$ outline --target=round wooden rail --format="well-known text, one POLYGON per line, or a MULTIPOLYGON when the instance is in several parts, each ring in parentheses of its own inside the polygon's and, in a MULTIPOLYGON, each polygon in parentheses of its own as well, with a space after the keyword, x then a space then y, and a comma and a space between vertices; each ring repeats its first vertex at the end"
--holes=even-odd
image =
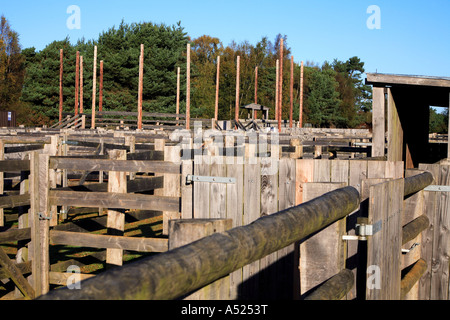
POLYGON ((349 214, 358 208, 360 200, 358 191, 352 187, 345 187, 325 194, 312 200, 276 213, 262 217, 248 225, 234 228, 226 232, 214 234, 173 250, 156 255, 116 269, 112 269, 94 277, 81 282, 81 290, 71 290, 64 288, 52 291, 38 299, 128 299, 132 300, 145 299, 151 299, 160 300, 177 298, 204 286, 246 265, 295 242, 301 240, 349 214))
POLYGON ((409 177, 405 178, 404 185, 404 195, 405 197, 419 191, 423 189, 429 185, 433 182, 433 175, 429 172, 425 172, 409 177))

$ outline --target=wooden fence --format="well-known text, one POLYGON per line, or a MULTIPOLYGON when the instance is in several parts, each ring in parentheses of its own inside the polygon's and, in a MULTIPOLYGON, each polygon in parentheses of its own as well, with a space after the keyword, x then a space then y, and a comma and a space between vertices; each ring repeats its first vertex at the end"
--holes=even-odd
MULTIPOLYGON (((21 182, 29 178, 29 189, 18 195, 3 197, 2 207, 31 205, 31 218, 28 225, 19 225, 19 229, 0 232, 0 242, 39 240, 42 245, 29 245, 31 252, 27 260, 17 263, 4 259, 0 274, 11 278, 25 297, 32 297, 47 293, 49 283, 64 283, 67 273, 52 271, 48 263, 48 244, 63 244, 107 248, 107 262, 121 265, 120 251, 125 250, 161 252, 153 257, 142 260, 142 264, 167 263, 176 253, 187 249, 175 248, 217 231, 240 235, 262 219, 273 223, 262 238, 280 237, 282 232, 277 230, 278 218, 291 210, 311 213, 310 204, 320 200, 324 194, 356 193, 358 200, 355 208, 341 213, 334 223, 320 224, 315 231, 291 238, 281 246, 260 253, 258 243, 254 241, 258 254, 234 256, 236 263, 217 278, 230 274, 204 293, 193 297, 244 299, 340 298, 353 299, 448 299, 448 216, 445 204, 446 192, 422 190, 428 182, 422 182, 414 191, 404 191, 422 176, 423 171, 430 171, 439 185, 448 185, 448 166, 441 164, 439 168, 406 171, 404 176, 403 163, 376 160, 302 159, 296 138, 285 136, 286 141, 261 150, 250 138, 244 140, 241 153, 236 151, 240 145, 225 139, 223 146, 213 140, 187 141, 185 146, 170 140, 168 136, 151 138, 138 135, 84 135, 60 133, 40 138, 40 151, 26 151, 25 160, 6 160, 0 163, 2 170, 23 171, 21 182), (71 207, 85 207, 98 208, 99 214, 107 207, 108 227, 119 233, 104 235, 70 232, 58 228, 64 221, 64 211, 71 207), (123 237, 124 209, 155 209, 163 212, 165 239, 123 237), (175 227, 175 223, 206 221, 199 236, 190 228, 175 227), (33 275, 32 291, 27 289, 19 273, 29 274, 33 275), (332 294, 323 288, 334 287, 333 282, 343 283, 342 290, 332 294), (90 172, 106 173, 94 176, 81 188, 75 185, 86 180, 90 172), (360 235, 367 225, 376 230, 373 235, 360 235), (434 197, 442 198, 438 205, 429 205, 434 197), (183 158, 182 146, 192 155, 183 158), (226 153, 225 148, 233 148, 233 153, 226 153), (408 237, 405 230, 413 230, 408 237), (423 216, 429 220, 429 229, 423 216), (438 260, 439 268, 432 264, 438 260), (70 182, 71 173, 76 179, 70 182)), ((81 282, 82 290, 68 290, 59 297, 86 298, 84 288, 106 279, 130 272, 125 266, 81 282)), ((138 298, 113 285, 105 289, 106 296, 94 298, 138 298)), ((145 297, 166 297, 147 286, 145 297)), ((187 294, 170 286, 170 299, 187 294)), ((58 298, 57 291, 51 291, 41 298, 58 298)), ((146 284, 146 273, 142 272, 136 280, 146 284)), ((27 146, 20 146, 21 150, 34 149, 27 146)), ((27 140, 13 137, 14 142, 27 140)), ((92 275, 81 275, 82 280, 92 275)))

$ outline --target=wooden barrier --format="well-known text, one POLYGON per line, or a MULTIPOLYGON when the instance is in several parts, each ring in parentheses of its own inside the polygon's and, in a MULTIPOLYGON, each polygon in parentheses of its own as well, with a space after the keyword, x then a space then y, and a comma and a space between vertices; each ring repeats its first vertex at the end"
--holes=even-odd
MULTIPOLYGON (((445 186, 449 184, 448 166, 444 164, 424 165, 416 172, 406 170, 404 179, 403 163, 370 159, 304 159, 304 138, 286 135, 250 134, 217 135, 210 138, 171 141, 169 134, 161 133, 119 132, 113 133, 100 129, 93 131, 40 131, 27 135, 0 136, 8 160, 0 161, 0 170, 31 171, 30 190, 1 197, 0 208, 32 206, 30 224, 26 225, 19 221, 20 229, 0 232, 0 242, 18 241, 22 243, 39 239, 40 246, 29 245, 31 260, 17 260, 16 266, 19 271, 33 274, 32 288, 37 296, 47 293, 49 283, 63 283, 68 278, 52 270, 49 264, 48 244, 61 244, 146 252, 161 252, 154 257, 169 254, 169 219, 231 219, 233 228, 244 228, 259 220, 315 199, 326 191, 352 185, 360 194, 358 208, 314 235, 294 241, 283 247, 234 269, 226 280, 228 296, 232 299, 289 299, 296 298, 315 299, 319 297, 357 299, 443 299, 448 296, 448 269, 448 247, 446 243, 448 220, 445 191, 422 190, 430 183, 445 186), (147 210, 149 206, 164 213, 165 239, 123 237, 119 235, 71 232, 56 228, 56 208, 62 208, 58 214, 61 219, 72 206, 80 207, 103 208, 147 210), (110 172, 123 172, 129 177, 125 181, 127 192, 107 192, 110 172), (342 240, 342 236, 357 236, 360 223, 377 227, 380 220, 382 227, 376 234, 357 241, 342 240), (234 183, 198 181, 186 183, 188 176, 235 178, 234 183), (371 279, 370 266, 379 266, 381 288, 365 286, 371 279), (108 150, 124 150, 126 157, 121 160, 108 159, 104 152, 108 150), (32 161, 14 158, 17 152, 32 156, 32 161), (184 144, 192 155, 185 159, 179 149, 184 144), (365 259, 362 242, 368 245, 369 258, 365 259), (339 279, 346 279, 337 287, 333 284, 339 279), (427 263, 415 265, 421 258, 427 263), (437 261, 436 267, 431 268, 431 261, 437 261), (56 140, 57 152, 51 150, 56 140)), ((0 274, 8 277, 11 272, 2 267, 0 274)), ((80 280, 91 276, 80 274, 80 280)))

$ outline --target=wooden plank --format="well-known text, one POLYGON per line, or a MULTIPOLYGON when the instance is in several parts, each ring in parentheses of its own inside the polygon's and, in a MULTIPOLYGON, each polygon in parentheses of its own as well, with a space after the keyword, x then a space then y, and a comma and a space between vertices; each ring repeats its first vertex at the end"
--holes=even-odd
POLYGON ((388 134, 387 159, 389 161, 403 161, 403 131, 396 104, 393 95, 392 89, 388 87, 388 126, 387 130, 388 134))
MULTIPOLYGON (((68 284, 69 280, 71 280, 75 278, 79 280, 80 281, 91 278, 95 276, 95 274, 85 274, 79 273, 75 274, 71 272, 60 272, 50 271, 49 274, 49 280, 50 284, 60 285, 65 286, 68 284)), ((70 283, 74 284, 73 282, 70 283)))
POLYGON ((385 155, 385 102, 384 87, 373 87, 372 110, 373 110, 372 121, 373 126, 372 143, 372 156, 376 157, 385 155))
POLYGON ((160 161, 130 160, 120 160, 98 159, 77 159, 75 160, 70 158, 56 158, 50 157, 50 169, 63 169, 83 171, 114 171, 137 172, 146 172, 165 173, 180 174, 181 170, 180 167, 180 163, 175 163, 160 161))
MULTIPOLYGON (((293 291, 294 293, 293 287, 295 287, 294 280, 294 273, 298 271, 298 267, 295 271, 294 265, 298 265, 294 261, 294 256, 295 244, 291 244, 277 252, 277 268, 278 280, 277 297, 280 299, 292 299, 293 291)), ((295 182, 296 174, 296 159, 282 158, 279 163, 279 210, 283 210, 295 206, 296 202, 295 182)))
MULTIPOLYGON (((259 159, 257 159, 257 164, 244 163, 244 182, 243 186, 244 198, 243 225, 249 224, 260 217, 260 190, 261 180, 259 159)), ((244 298, 254 298, 254 295, 260 290, 259 285, 259 271, 260 269, 259 260, 243 267, 243 282, 242 284, 243 288, 242 293, 244 298)))
MULTIPOLYGON (((196 219, 201 219, 210 218, 210 182, 196 182, 193 184, 194 200, 194 213, 193 217, 196 219)), ((210 156, 206 155, 196 155, 194 161, 194 174, 202 176, 210 176, 210 156)))
POLYGON ((25 206, 30 204, 30 195, 28 194, 24 194, 20 195, 13 195, 0 197, 0 208, 13 208, 21 206, 25 206))
MULTIPOLYGON (((232 228, 232 219, 184 219, 182 220, 172 220, 169 224, 169 251, 218 232, 224 232, 232 228)), ((226 276, 184 297, 184 300, 229 300, 230 296, 230 283, 229 276, 226 276)))
MULTIPOLYGON (((127 192, 130 193, 151 191, 156 189, 163 188, 164 184, 164 176, 143 176, 133 180, 127 180, 127 192)), ((103 192, 107 192, 108 188, 107 182, 105 183, 93 183, 66 187, 54 189, 56 191, 82 191, 103 192)))
MULTIPOLYGON (((226 185, 227 218, 232 219, 233 228, 243 225, 243 220, 244 192, 243 188, 244 184, 244 160, 243 155, 239 157, 226 157, 227 176, 235 179, 235 183, 226 185)), ((240 268, 230 274, 230 299, 237 299, 242 297, 242 268, 240 268)), ((234 139, 227 139, 227 135, 224 142, 229 144, 234 143, 234 139)))
MULTIPOLYGON (((181 191, 180 174, 172 174, 164 173, 164 186, 163 188, 165 197, 181 197, 181 191)), ((181 153, 180 146, 165 146, 164 151, 164 160, 169 163, 181 163, 181 153)), ((167 210, 163 211, 163 234, 166 235, 168 234, 168 221, 172 219, 181 219, 181 209, 180 207, 175 210, 167 210)))
POLYGON ((0 160, 0 172, 11 172, 22 171, 26 171, 30 170, 30 164, 29 160, 0 160))
POLYGON ((96 192, 82 192, 62 191, 50 190, 49 195, 49 200, 52 205, 56 205, 73 206, 97 208, 101 206, 105 208, 132 209, 139 209, 144 210, 150 208, 157 211, 170 210, 175 211, 179 210, 180 204, 180 197, 173 197, 157 196, 141 194, 126 194, 118 193, 96 192))
POLYGON ((314 182, 314 163, 315 163, 313 159, 297 159, 296 162, 296 191, 297 189, 296 196, 296 204, 304 203, 303 196, 303 183, 308 182, 314 182))
MULTIPOLYGON (((226 218, 227 211, 226 208, 226 198, 227 200, 226 191, 226 184, 222 183, 210 183, 210 218, 226 218)), ((212 159, 211 168, 210 172, 211 176, 220 177, 226 177, 226 164, 223 163, 223 159, 218 156, 214 156, 210 158, 212 159)))
POLYGON ((13 281, 17 287, 19 289, 26 299, 33 299, 35 296, 35 291, 28 282, 23 276, 22 273, 16 265, 9 258, 5 252, 0 246, 0 264, 7 273, 8 275, 13 281))
MULTIPOLYGON (((122 209, 108 207, 107 218, 107 226, 109 235, 123 236, 125 223, 125 211, 122 209)), ((121 193, 126 194, 127 192, 126 186, 127 178, 127 172, 113 171, 108 172, 108 193, 121 193)), ((106 257, 106 263, 108 264, 121 266, 123 263, 123 250, 115 248, 107 248, 106 257)), ((111 158, 117 160, 126 160, 126 150, 113 150, 109 152, 111 158)))
MULTIPOLYGON (((303 296, 308 295, 310 290, 341 271, 345 266, 344 243, 341 236, 345 233, 345 219, 342 219, 337 222, 327 227, 300 244, 300 289, 303 296)), ((340 188, 346 186, 346 182, 337 182, 335 183, 304 183, 303 188, 305 201, 311 200, 326 193, 340 188)))
POLYGON ((67 245, 80 247, 97 248, 103 248, 135 251, 142 252, 164 252, 168 250, 168 240, 163 238, 128 237, 124 236, 107 235, 73 232, 69 231, 51 230, 50 233, 50 244, 55 245, 67 245))
POLYGON ((182 160, 181 188, 181 202, 182 200, 181 209, 181 219, 188 219, 193 218, 193 187, 191 183, 187 185, 186 181, 187 175, 193 175, 193 161, 189 160, 182 160))
POLYGON ((325 159, 317 159, 319 160, 314 160, 314 182, 330 182, 331 180, 331 163, 332 161, 325 159))
POLYGON ((10 229, 6 231, 0 232, 0 243, 1 243, 24 240, 29 240, 31 237, 31 229, 29 228, 22 228, 18 229, 10 229))
POLYGON ((381 223, 381 229, 372 236, 368 237, 367 242, 367 246, 368 254, 367 258, 368 274, 366 293, 366 299, 371 300, 400 300, 401 266, 401 223, 404 183, 404 179, 396 179, 377 184, 370 187, 369 210, 368 223, 373 225, 376 223, 381 223))
MULTIPOLYGON (((271 158, 262 158, 260 162, 261 166, 261 216, 269 215, 278 212, 278 175, 276 171, 274 172, 271 158)), ((259 299, 276 299, 276 290, 275 292, 277 275, 274 269, 275 263, 277 259, 277 251, 268 255, 260 260, 260 286, 266 288, 259 291, 259 299)))

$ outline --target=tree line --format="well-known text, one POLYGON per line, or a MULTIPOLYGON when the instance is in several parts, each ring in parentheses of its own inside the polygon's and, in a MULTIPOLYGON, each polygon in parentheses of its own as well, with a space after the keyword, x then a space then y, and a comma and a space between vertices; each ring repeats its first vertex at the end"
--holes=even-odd
MULTIPOLYGON (((94 46, 98 47, 98 61, 104 60, 103 93, 103 110, 137 111, 140 44, 144 44, 143 111, 175 113, 177 77, 177 67, 181 69, 180 113, 185 113, 186 89, 186 44, 191 43, 191 117, 206 118, 214 117, 217 57, 220 56, 219 107, 219 119, 233 119, 236 95, 236 59, 240 56, 240 106, 255 102, 255 67, 258 67, 257 103, 270 108, 269 117, 274 119, 275 105, 276 62, 280 57, 280 40, 283 39, 283 119, 289 119, 290 91, 290 60, 292 55, 288 37, 280 34, 272 41, 264 37, 254 45, 246 41, 239 43, 233 42, 226 46, 217 38, 207 35, 191 39, 179 22, 171 26, 146 22, 128 24, 124 22, 101 33, 96 40, 80 39, 73 45, 68 38, 52 42, 39 52, 33 47, 20 50, 18 34, 11 29, 5 17, 2 17, 0 45, 0 109, 5 110, 16 110, 19 123, 32 126, 55 123, 59 114, 59 51, 63 48, 63 112, 75 112, 75 67, 77 50, 83 58, 83 104, 85 113, 91 113, 93 61, 94 46)), ((304 103, 303 123, 316 127, 358 127, 371 124, 371 87, 363 84, 364 62, 355 56, 345 61, 335 60, 321 64, 305 61, 303 80, 304 103)), ((300 78, 300 62, 294 63, 293 86, 293 119, 299 120, 300 78)), ((246 117, 246 110, 241 110, 240 117, 246 117)))

